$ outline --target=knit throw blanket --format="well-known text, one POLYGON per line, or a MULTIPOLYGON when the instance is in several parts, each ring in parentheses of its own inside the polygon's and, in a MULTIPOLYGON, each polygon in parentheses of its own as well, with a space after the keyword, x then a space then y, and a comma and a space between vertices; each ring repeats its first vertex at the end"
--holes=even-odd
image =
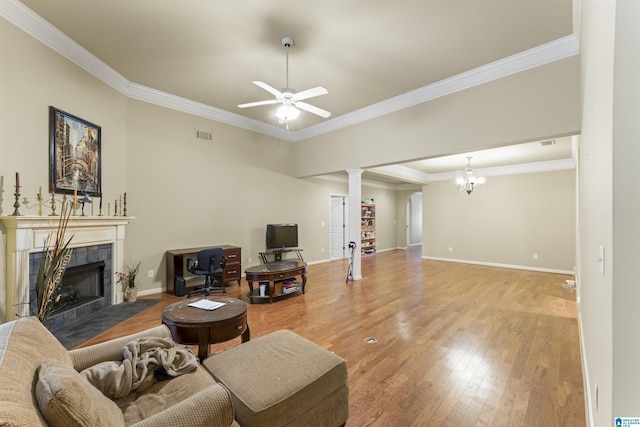
POLYGON ((141 392, 151 386, 155 381, 175 377, 193 371, 199 365, 195 356, 188 348, 177 348, 169 338, 146 337, 132 341, 123 347, 123 360, 119 362, 115 361, 102 362, 80 372, 91 384, 97 388, 106 396, 113 399, 125 397, 133 390, 141 392))

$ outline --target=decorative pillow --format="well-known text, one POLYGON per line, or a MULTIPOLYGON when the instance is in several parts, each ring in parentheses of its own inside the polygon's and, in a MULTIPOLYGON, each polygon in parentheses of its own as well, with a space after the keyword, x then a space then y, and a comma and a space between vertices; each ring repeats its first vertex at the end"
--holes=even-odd
POLYGON ((49 359, 40 364, 35 391, 36 399, 41 412, 49 424, 54 427, 87 426, 125 426, 122 412, 115 403, 106 397, 70 366, 58 360, 49 359))

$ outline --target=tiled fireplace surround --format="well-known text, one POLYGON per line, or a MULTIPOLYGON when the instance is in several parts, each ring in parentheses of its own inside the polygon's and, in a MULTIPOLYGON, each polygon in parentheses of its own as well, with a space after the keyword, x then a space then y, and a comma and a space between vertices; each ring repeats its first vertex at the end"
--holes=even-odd
MULTIPOLYGON (((0 239, 0 323, 12 320, 16 318, 30 315, 30 301, 34 300, 33 280, 37 270, 46 238, 56 229, 59 217, 29 216, 0 216, 0 230, 2 239, 0 239)), ((70 219, 67 229, 66 240, 73 235, 70 246, 74 248, 74 258, 69 265, 78 265, 94 261, 105 261, 105 285, 104 298, 95 302, 93 308, 79 306, 58 321, 52 316, 52 329, 62 326, 60 322, 71 322, 91 310, 122 302, 122 292, 118 292, 115 276, 115 271, 124 271, 123 253, 125 234, 125 227, 134 217, 87 217, 75 216, 70 219)))
MULTIPOLYGON (((113 273, 112 266, 112 244, 101 244, 74 248, 69 262, 66 267, 65 274, 69 273, 73 267, 78 267, 103 261, 102 277, 104 288, 102 297, 97 297, 92 300, 51 314, 46 321, 45 324, 49 330, 53 331, 88 316, 96 311, 111 306, 112 282, 113 273)), ((36 288, 38 271, 44 256, 44 251, 29 253, 29 267, 30 275, 29 280, 30 312, 35 314, 38 309, 38 305, 36 288)))

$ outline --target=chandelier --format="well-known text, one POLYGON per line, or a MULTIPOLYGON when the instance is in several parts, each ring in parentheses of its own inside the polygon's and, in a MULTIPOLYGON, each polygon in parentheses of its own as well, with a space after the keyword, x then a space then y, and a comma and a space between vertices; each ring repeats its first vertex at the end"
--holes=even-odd
POLYGON ((467 162, 465 170, 465 177, 456 179, 456 183, 460 192, 465 192, 469 195, 475 190, 480 190, 485 182, 485 178, 482 177, 478 178, 473 175, 470 163, 472 158, 473 157, 467 157, 467 162))

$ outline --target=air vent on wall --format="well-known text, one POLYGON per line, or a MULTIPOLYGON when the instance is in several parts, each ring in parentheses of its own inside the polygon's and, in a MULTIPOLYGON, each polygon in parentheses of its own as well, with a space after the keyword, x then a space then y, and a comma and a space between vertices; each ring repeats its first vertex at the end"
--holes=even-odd
POLYGON ((557 142, 554 140, 545 140, 547 141, 542 141, 539 143, 543 146, 548 146, 553 145, 557 142))
POLYGON ((196 130, 196 138, 202 139, 210 141, 212 140, 212 133, 198 130, 196 130))

